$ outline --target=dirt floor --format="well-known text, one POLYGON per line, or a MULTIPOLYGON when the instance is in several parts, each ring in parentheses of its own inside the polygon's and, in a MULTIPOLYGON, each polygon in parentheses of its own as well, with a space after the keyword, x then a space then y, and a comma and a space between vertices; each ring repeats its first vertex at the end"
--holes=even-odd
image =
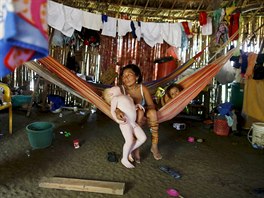
POLYGON ((230 135, 226 137, 219 136, 201 122, 187 119, 181 120, 187 124, 186 130, 179 131, 172 127, 173 123, 180 120, 173 119, 160 125, 160 150, 163 156, 163 160, 155 161, 150 152, 150 133, 144 128, 149 140, 141 148, 142 159, 141 164, 136 164, 136 169, 127 169, 120 162, 114 163, 107 160, 107 152, 115 152, 120 159, 122 152, 123 138, 117 124, 100 112, 82 115, 85 112, 64 110, 61 115, 48 112, 41 112, 37 109, 33 109, 30 117, 26 117, 26 111, 14 110, 13 135, 8 135, 8 112, 0 112, 0 123, 1 133, 0 146, 1 150, 0 157, 0 198, 38 198, 90 198, 109 197, 144 198, 161 198, 170 197, 166 191, 171 188, 178 190, 184 198, 237 198, 264 197, 264 194, 257 188, 264 188, 264 150, 253 148, 247 139, 247 130, 243 131, 241 136, 230 135), (124 195, 113 195, 97 193, 42 188, 38 187, 41 177, 53 177, 74 178, 90 180, 125 182, 125 190, 124 195), (54 138, 51 146, 44 149, 32 149, 26 131, 26 126, 36 121, 46 121, 54 123, 54 138), (169 166, 180 173, 181 179, 176 179, 160 170, 160 166, 169 166), (202 143, 196 142, 190 143, 186 140, 190 136, 203 139, 202 143), (79 139, 81 147, 76 150, 73 146, 73 139, 79 139), (68 133, 72 134, 66 137, 68 133))

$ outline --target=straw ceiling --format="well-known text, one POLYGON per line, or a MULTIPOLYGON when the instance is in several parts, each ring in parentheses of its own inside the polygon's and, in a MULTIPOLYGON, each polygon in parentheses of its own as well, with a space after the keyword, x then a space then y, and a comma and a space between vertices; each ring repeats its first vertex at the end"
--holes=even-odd
POLYGON ((192 1, 184 0, 88 0, 52 0, 54 1, 72 7, 81 9, 87 11, 97 13, 103 13, 115 17, 126 17, 129 19, 137 19, 149 21, 151 20, 162 21, 176 20, 180 19, 187 20, 194 20, 198 18, 198 12, 201 11, 212 12, 218 8, 235 5, 241 10, 242 14, 249 16, 257 11, 258 11, 258 15, 264 15, 264 9, 263 0, 237 0, 235 1, 231 0, 227 1, 219 0, 190 0, 192 1))

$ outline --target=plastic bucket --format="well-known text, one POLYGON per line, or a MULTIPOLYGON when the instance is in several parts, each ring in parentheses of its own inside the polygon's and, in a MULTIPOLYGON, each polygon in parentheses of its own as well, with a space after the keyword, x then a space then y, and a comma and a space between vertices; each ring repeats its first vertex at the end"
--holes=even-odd
POLYGON ((33 149, 38 149, 45 148, 51 145, 53 137, 53 130, 54 126, 52 123, 48 122, 35 122, 26 126, 26 130, 30 144, 33 149))
POLYGON ((256 123, 253 123, 251 128, 250 129, 248 133, 248 139, 250 143, 254 146, 258 147, 259 148, 264 148, 264 123, 258 122, 254 122, 256 123), (251 133, 252 130, 252 135, 250 135, 251 133))

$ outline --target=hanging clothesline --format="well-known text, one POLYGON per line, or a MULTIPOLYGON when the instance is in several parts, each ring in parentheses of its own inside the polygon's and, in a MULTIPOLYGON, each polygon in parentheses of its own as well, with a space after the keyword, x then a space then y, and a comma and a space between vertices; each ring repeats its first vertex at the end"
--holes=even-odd
MULTIPOLYGON (((139 41, 142 37, 148 45, 152 47, 156 44, 166 42, 170 45, 176 47, 181 47, 182 39, 182 34, 185 34, 189 37, 193 36, 191 32, 192 26, 192 22, 166 23, 144 22, 121 19, 117 19, 106 15, 92 13, 60 4, 49 0, 48 3, 48 15, 47 20, 49 25, 55 29, 61 32, 68 37, 72 36, 75 30, 81 31, 82 27, 93 30, 98 31, 102 30, 101 34, 104 35, 114 37, 121 36, 125 36, 128 32, 132 32, 132 33, 139 41)), ((209 25, 213 26, 212 25, 211 21, 209 25)))

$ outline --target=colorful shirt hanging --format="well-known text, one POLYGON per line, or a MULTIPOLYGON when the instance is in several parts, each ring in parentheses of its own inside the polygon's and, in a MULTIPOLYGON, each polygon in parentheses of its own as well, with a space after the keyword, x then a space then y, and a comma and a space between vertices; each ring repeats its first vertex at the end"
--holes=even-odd
POLYGON ((207 13, 203 11, 199 13, 199 20, 200 26, 202 26, 206 24, 207 24, 207 13))
POLYGON ((181 22, 183 27, 184 31, 186 34, 188 38, 192 38, 193 34, 190 29, 189 24, 188 22, 181 22))
POLYGON ((29 61, 35 59, 44 57, 48 55, 48 37, 46 17, 47 9, 47 0, 30 0, 26 1, 20 0, 14 1, 8 0, 10 1, 0 1, 0 69, 0 78, 14 71, 16 67, 21 65, 24 62, 29 61))
POLYGON ((217 33, 216 34, 216 43, 220 44, 221 43, 225 43, 228 39, 229 38, 228 35, 228 27, 226 21, 222 21, 219 26, 218 29, 217 33))
MULTIPOLYGON (((229 37, 230 37, 234 34, 239 30, 239 23, 240 13, 235 13, 230 16, 230 21, 228 29, 229 29, 229 37)), ((239 38, 239 34, 238 34, 231 40, 237 40, 239 38)))

